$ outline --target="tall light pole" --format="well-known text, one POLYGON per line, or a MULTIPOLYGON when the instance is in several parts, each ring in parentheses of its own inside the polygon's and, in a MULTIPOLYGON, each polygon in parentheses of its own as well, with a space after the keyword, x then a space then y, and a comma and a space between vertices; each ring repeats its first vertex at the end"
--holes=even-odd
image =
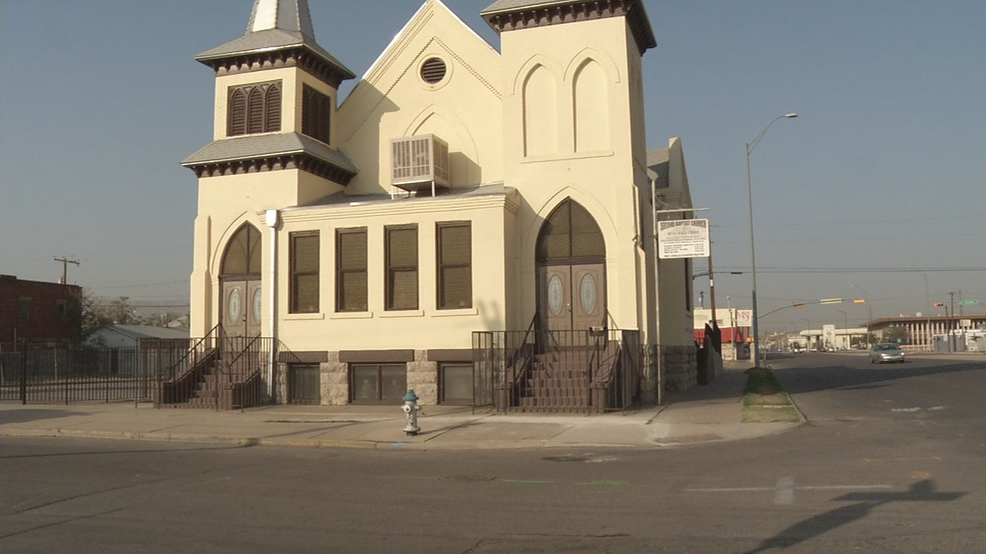
POLYGON ((848 319, 846 311, 840 310, 834 310, 837 312, 841 312, 844 316, 844 334, 846 337, 847 345, 847 351, 849 348, 851 341, 849 337, 848 324, 848 319))
POLYGON ((750 236, 752 283, 752 332, 754 340, 754 367, 760 367, 760 342, 758 320, 758 307, 756 289, 756 272, 754 226, 752 195, 751 156, 753 151, 763 138, 772 124, 781 119, 798 117, 798 113, 790 113, 774 118, 751 142, 746 143, 746 152, 748 187, 748 202, 750 225, 750 236))
POLYGON ((802 318, 802 320, 806 321, 807 325, 807 331, 808 333, 806 345, 806 351, 810 353, 811 339, 811 330, 810 319, 808 318, 802 318))
POLYGON ((868 293, 861 287, 850 283, 850 286, 859 290, 864 293, 864 299, 867 303, 869 316, 866 327, 866 338, 867 350, 870 346, 870 327, 872 319, 872 306, 868 297, 868 293))

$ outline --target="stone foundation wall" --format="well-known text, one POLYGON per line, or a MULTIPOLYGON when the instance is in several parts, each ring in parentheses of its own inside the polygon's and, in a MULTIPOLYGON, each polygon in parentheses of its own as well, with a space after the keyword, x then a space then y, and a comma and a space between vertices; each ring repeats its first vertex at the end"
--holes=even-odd
POLYGON ((665 391, 681 391, 689 389, 697 384, 697 371, 696 348, 692 346, 665 346, 661 347, 665 387, 665 391))
POLYGON ((288 370, 288 364, 284 363, 277 363, 275 366, 276 370, 274 380, 274 404, 287 404, 288 370))
POLYGON ((656 394, 656 386, 657 358, 655 345, 644 345, 644 350, 642 359, 643 375, 640 385, 640 401, 642 405, 655 405, 657 401, 656 394))
POLYGON ((321 404, 334 406, 345 405, 349 404, 349 379, 348 364, 339 361, 339 352, 328 351, 328 361, 320 364, 320 384, 321 404))
POLYGON ((413 389, 419 398, 418 405, 438 405, 438 362, 427 361, 427 350, 415 350, 414 361, 407 363, 407 389, 413 389))

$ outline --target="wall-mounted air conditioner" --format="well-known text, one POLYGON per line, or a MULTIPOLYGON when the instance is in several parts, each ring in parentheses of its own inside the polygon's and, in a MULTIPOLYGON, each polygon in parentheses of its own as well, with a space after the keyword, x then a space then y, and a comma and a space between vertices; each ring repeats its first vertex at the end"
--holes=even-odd
POLYGON ((391 185, 409 191, 416 191, 429 189, 434 195, 435 187, 449 187, 449 156, 448 143, 430 134, 395 139, 391 139, 391 185))

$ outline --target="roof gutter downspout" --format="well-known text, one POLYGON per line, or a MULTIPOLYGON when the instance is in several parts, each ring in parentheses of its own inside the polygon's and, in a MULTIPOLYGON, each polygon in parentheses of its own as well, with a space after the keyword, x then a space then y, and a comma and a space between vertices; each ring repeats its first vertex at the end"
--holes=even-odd
POLYGON ((276 358, 277 342, 276 311, 277 285, 276 275, 277 261, 277 228, 279 221, 279 213, 277 209, 266 210, 266 224, 271 228, 270 255, 270 277, 269 326, 271 341, 269 352, 269 363, 266 376, 268 397, 273 401, 274 386, 273 388, 274 366, 276 358))

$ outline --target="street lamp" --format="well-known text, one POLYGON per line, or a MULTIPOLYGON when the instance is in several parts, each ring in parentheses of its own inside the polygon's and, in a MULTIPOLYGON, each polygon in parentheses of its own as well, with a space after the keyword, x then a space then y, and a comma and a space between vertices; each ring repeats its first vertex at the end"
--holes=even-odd
POLYGON ((842 310, 834 310, 837 312, 841 312, 844 316, 844 334, 846 338, 847 344, 847 351, 851 346, 851 341, 849 337, 848 324, 848 317, 846 312, 842 310))
POLYGON ((748 184, 748 200, 750 227, 751 264, 752 280, 752 332, 754 339, 754 367, 760 367, 760 341, 758 331, 758 308, 756 290, 756 273, 754 227, 752 195, 751 158, 752 152, 764 137, 771 125, 780 119, 797 117, 798 113, 789 113, 773 119, 751 142, 746 143, 746 153, 748 184))
POLYGON ((850 286, 859 290, 863 293, 868 307, 868 319, 866 327, 866 338, 867 350, 870 346, 870 327, 872 320, 872 305, 871 305, 868 293, 861 287, 850 283, 850 286))

